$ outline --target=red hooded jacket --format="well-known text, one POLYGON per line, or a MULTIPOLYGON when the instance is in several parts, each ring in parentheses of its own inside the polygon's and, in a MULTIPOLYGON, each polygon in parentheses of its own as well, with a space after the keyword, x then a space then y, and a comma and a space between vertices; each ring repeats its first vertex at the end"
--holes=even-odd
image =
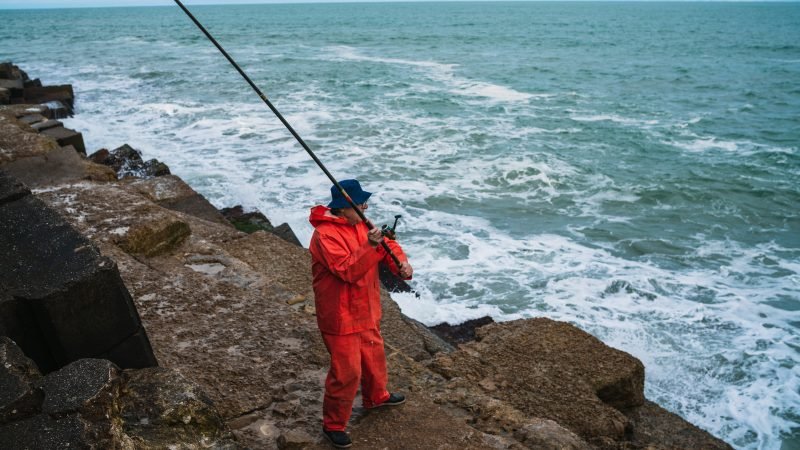
MULTIPOLYGON (((349 224, 345 218, 332 215, 329 208, 319 205, 311 209, 309 221, 315 228, 309 247, 312 258, 313 285, 318 326, 323 333, 339 335, 349 334, 371 329, 378 329, 381 317, 380 291, 378 273, 378 265, 380 261, 385 261, 396 275, 399 270, 381 244, 372 248, 367 239, 368 227, 362 222, 355 225, 349 224)), ((401 262, 407 262, 407 257, 395 241, 384 238, 394 254, 401 262)))

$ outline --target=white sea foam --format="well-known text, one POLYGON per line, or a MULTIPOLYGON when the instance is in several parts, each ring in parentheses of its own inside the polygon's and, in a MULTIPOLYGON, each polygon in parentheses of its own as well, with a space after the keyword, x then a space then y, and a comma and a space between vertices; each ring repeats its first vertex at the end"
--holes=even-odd
MULTIPOLYGON (((363 61, 367 62, 408 66, 423 70, 425 74, 433 80, 441 82, 448 86, 450 92, 456 95, 480 97, 489 99, 498 102, 524 102, 536 96, 536 94, 521 92, 508 87, 481 81, 472 80, 454 75, 458 64, 447 64, 431 61, 421 61, 396 58, 375 57, 366 55, 356 48, 345 46, 337 46, 328 48, 335 58, 354 61, 363 61)), ((539 94, 539 96, 549 97, 549 94, 539 94)))
POLYGON ((742 155, 750 155, 760 153, 777 153, 794 154, 798 152, 798 147, 785 147, 761 144, 746 140, 727 140, 718 138, 713 136, 707 137, 702 137, 692 134, 686 134, 686 140, 668 140, 664 141, 665 144, 672 145, 687 151, 694 153, 702 153, 712 151, 722 151, 741 154, 742 155))
MULTIPOLYGON (((398 109, 394 102, 410 91, 377 97, 376 103, 338 104, 339 97, 311 82, 282 99, 284 114, 338 178, 360 177, 375 194, 368 214, 377 220, 402 213, 401 237, 416 269, 413 284, 421 296, 393 295, 406 313, 429 324, 445 321, 453 323, 486 315, 502 320, 542 315, 571 322, 641 359, 647 367, 647 396, 709 430, 738 442, 747 442, 748 433, 758 435, 759 443, 736 446, 777 449, 778 433, 791 427, 785 412, 800 406, 796 347, 800 346, 793 322, 799 322, 798 312, 780 309, 764 301, 800 297, 800 264, 776 244, 748 247, 732 242, 698 236, 694 257, 719 262, 719 267, 666 270, 651 262, 619 257, 611 244, 586 243, 554 233, 511 234, 491 217, 482 217, 480 208, 501 198, 513 199, 515 206, 536 202, 566 203, 570 214, 610 221, 628 218, 603 216, 606 206, 637 202, 640 197, 615 184, 607 174, 589 172, 558 151, 574 150, 553 134, 581 132, 567 121, 552 130, 518 125, 517 118, 537 124, 532 102, 504 99, 517 91, 483 94, 466 91, 494 87, 455 77, 457 66, 431 62, 368 57, 356 49, 330 50, 334 58, 394 65, 420 71, 423 81, 407 89, 429 89, 434 93, 455 91, 476 101, 516 102, 507 113, 432 117, 413 110, 398 109), (591 189, 576 188, 576 178, 591 189), (765 256, 775 263, 770 266, 761 263, 765 256), (775 278, 778 268, 790 274, 775 278), (501 153, 491 145, 502 141, 501 153)), ((258 102, 176 100, 167 92, 138 94, 139 81, 117 76, 97 78, 81 90, 80 113, 67 124, 82 131, 89 149, 128 143, 144 152, 144 158, 159 158, 219 207, 240 203, 260 208, 275 223, 288 222, 304 244, 313 231, 307 220, 309 207, 326 201, 328 182, 282 126, 258 102)), ((572 111, 574 122, 606 121, 640 127, 659 125, 650 120, 572 111)), ((681 143, 712 139, 688 134, 681 136, 681 143)), ((747 144, 735 141, 737 155, 747 151, 747 144)), ((535 223, 539 217, 513 217, 535 223)))
POLYGON ((586 115, 571 115, 569 119, 580 122, 597 122, 608 121, 625 125, 648 126, 657 125, 660 121, 653 119, 637 119, 624 117, 614 114, 590 114, 586 115))

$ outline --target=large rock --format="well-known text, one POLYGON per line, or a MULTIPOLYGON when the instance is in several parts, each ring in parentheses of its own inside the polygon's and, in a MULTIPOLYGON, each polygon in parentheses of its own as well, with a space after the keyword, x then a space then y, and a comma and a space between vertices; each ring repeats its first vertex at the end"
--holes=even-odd
POLYGON ((445 322, 429 328, 440 337, 452 345, 456 346, 460 344, 472 341, 476 339, 476 331, 479 327, 490 324, 495 322, 490 316, 485 316, 480 318, 466 321, 460 324, 452 325, 445 322))
POLYGON ((663 449, 687 449, 732 450, 731 446, 688 422, 676 415, 667 411, 650 401, 646 401, 644 405, 626 412, 634 425, 632 434, 630 438, 631 444, 639 448, 643 448, 654 444, 663 449))
POLYGON ((590 450, 592 447, 573 433, 551 420, 545 419, 534 418, 527 424, 519 428, 514 434, 515 438, 524 444, 529 448, 543 450, 590 450))
POLYGON ((169 175, 170 171, 167 165, 155 159, 144 161, 140 151, 133 148, 125 144, 113 150, 102 149, 88 156, 93 162, 106 165, 112 168, 120 179, 128 177, 141 178, 148 178, 169 175))
MULTIPOLYGON (((5 286, 8 298, 0 303, 4 313, 0 318, 0 335, 7 335, 16 341, 44 372, 48 372, 80 358, 97 356, 107 352, 141 330, 141 324, 137 311, 113 261, 100 255, 97 248, 68 224, 53 210, 31 195, 26 195, 17 181, 0 172, 0 199, 8 199, 0 204, 0 234, 4 237, 0 242, 0 284, 5 286), (23 324, 36 325, 29 328, 23 324)), ((157 365, 149 344, 136 349, 130 360, 124 355, 114 362, 123 367, 135 367, 130 361, 147 361, 148 365, 157 365)))
POLYGON ((33 386, 41 379, 41 375, 34 362, 25 356, 12 340, 4 336, 0 336, 0 424, 21 419, 38 412, 43 398, 42 392, 33 386))
POLYGON ((245 213, 242 205, 237 205, 233 207, 220 209, 220 213, 238 230, 248 233, 252 233, 262 230, 274 234, 287 242, 297 246, 302 247, 302 245, 287 222, 276 227, 272 225, 268 218, 257 209, 253 211, 245 213))
POLYGON ((80 359, 48 375, 42 382, 42 389, 45 395, 44 401, 42 405, 42 412, 54 416, 72 413, 81 413, 82 417, 94 421, 101 421, 113 413, 114 400, 119 396, 119 368, 110 361, 101 359, 80 359))
POLYGON ((269 232, 273 231, 274 227, 269 220, 264 214, 257 210, 246 212, 241 204, 236 206, 221 209, 220 213, 238 230, 249 234, 261 230, 269 232))
POLYGON ((487 325, 478 329, 478 341, 462 345, 458 351, 437 357, 433 368, 453 381, 451 388, 479 385, 487 395, 507 403, 528 416, 553 420, 589 441, 621 440, 631 428, 630 420, 618 409, 635 407, 644 404, 644 367, 637 359, 625 353, 607 346, 597 339, 569 324, 541 318, 487 325))

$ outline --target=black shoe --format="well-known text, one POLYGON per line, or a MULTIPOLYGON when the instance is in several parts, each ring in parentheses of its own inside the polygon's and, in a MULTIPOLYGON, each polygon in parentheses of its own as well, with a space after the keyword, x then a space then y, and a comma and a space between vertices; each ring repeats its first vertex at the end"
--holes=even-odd
POLYGON ((406 402, 406 399, 404 395, 399 393, 391 393, 389 398, 384 402, 373 407, 376 408, 386 406, 395 406, 400 405, 406 402))
POLYGON ((329 431, 323 429, 323 433, 332 444, 335 448, 348 448, 352 446, 352 442, 350 438, 346 432, 342 431, 329 431))

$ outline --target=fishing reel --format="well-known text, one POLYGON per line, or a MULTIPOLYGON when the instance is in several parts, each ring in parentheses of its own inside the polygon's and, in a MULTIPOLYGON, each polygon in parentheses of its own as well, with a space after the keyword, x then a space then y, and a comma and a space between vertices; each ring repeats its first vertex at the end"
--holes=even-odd
POLYGON ((382 225, 381 230, 383 236, 390 239, 396 240, 396 232, 395 232, 399 217, 400 219, 402 215, 394 215, 395 219, 394 223, 391 228, 386 224, 382 225))

